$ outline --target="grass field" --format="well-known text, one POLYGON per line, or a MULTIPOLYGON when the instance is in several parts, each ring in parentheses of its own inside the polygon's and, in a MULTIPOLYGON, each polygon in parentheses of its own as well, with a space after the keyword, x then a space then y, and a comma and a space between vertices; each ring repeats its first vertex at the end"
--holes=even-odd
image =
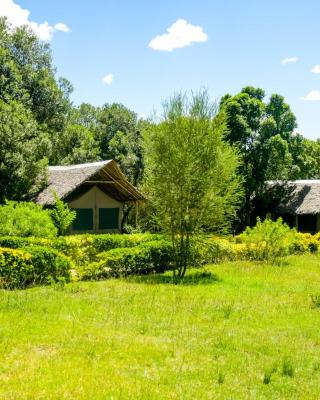
POLYGON ((245 262, 229 263, 208 267, 203 275, 194 271, 188 275, 184 285, 173 285, 167 276, 144 277, 100 282, 70 284, 64 287, 43 287, 22 291, 0 292, 0 399, 254 399, 320 399, 320 309, 312 306, 311 295, 320 294, 320 256, 308 256, 290 257, 282 266, 275 266, 245 262))

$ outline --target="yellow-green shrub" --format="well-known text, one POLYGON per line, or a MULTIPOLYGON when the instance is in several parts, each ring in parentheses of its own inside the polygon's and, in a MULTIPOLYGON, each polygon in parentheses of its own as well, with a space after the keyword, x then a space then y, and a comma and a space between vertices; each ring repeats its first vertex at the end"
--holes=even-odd
POLYGON ((31 246, 23 249, 0 248, 0 287, 8 289, 23 288, 39 284, 46 284, 59 281, 62 279, 66 281, 70 281, 70 271, 72 267, 71 261, 65 256, 53 249, 45 247, 31 246))
POLYGON ((249 259, 260 260, 271 260, 294 253, 297 234, 295 230, 291 229, 288 225, 284 224, 280 217, 276 222, 269 219, 262 221, 258 220, 256 226, 252 228, 248 227, 242 234, 238 236, 237 241, 246 245, 246 249, 244 251, 249 259))
POLYGON ((305 233, 297 232, 294 247, 296 252, 317 252, 320 244, 320 234, 313 235, 309 233, 305 233))

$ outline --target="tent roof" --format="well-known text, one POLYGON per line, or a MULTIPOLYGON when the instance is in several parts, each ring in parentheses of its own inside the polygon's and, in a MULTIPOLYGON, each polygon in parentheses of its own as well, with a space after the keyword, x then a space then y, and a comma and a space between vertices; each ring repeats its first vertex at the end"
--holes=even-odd
POLYGON ((280 203, 277 208, 277 211, 281 213, 298 214, 316 214, 320 213, 320 180, 298 180, 294 181, 267 181, 267 188, 276 188, 277 186, 285 189, 286 195, 282 199, 280 203))
POLYGON ((54 202, 54 191, 61 199, 65 199, 69 196, 82 185, 97 185, 103 190, 119 201, 132 201, 143 200, 144 196, 128 181, 120 169, 117 163, 113 160, 106 160, 104 161, 67 166, 50 166, 48 169, 48 186, 36 196, 35 201, 40 204, 47 205, 52 205, 54 202))

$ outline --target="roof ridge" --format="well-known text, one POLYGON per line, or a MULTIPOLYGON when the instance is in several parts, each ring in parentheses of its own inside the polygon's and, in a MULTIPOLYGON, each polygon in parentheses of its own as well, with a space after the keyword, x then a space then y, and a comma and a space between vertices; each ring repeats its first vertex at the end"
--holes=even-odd
POLYGON ((61 171, 65 170, 78 169, 85 168, 89 168, 97 166, 97 167, 100 166, 106 165, 112 161, 113 160, 102 160, 104 161, 99 161, 91 163, 86 163, 73 165, 61 166, 50 166, 48 167, 49 171, 57 171, 61 170, 61 171))

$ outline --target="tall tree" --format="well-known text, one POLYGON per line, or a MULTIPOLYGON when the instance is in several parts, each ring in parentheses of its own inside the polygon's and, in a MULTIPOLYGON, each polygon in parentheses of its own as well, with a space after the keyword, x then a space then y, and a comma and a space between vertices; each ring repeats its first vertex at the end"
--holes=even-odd
POLYGON ((36 120, 39 124, 43 124, 49 129, 57 131, 62 129, 70 106, 69 95, 72 87, 66 79, 57 80, 55 76, 56 70, 53 64, 49 45, 40 41, 30 29, 26 26, 12 29, 5 18, 0 18, 0 99, 7 102, 11 100, 16 100, 20 102, 27 108, 31 110, 36 120))
POLYGON ((39 190, 46 183, 46 170, 47 160, 46 156, 50 151, 50 142, 47 135, 40 131, 30 111, 23 107, 20 103, 13 101, 9 103, 0 100, 0 203, 3 203, 5 199, 12 200, 16 200, 27 199, 39 190))
POLYGON ((195 234, 205 229, 220 231, 228 226, 234 213, 240 193, 239 181, 235 173, 238 164, 236 155, 232 148, 223 140, 226 130, 225 117, 223 113, 215 116, 215 108, 210 102, 206 90, 192 96, 190 100, 182 95, 177 95, 166 103, 164 107, 164 116, 161 123, 151 128, 145 138, 146 154, 146 189, 149 199, 156 211, 158 222, 165 232, 169 233, 171 238, 175 257, 174 276, 178 278, 183 277, 190 262, 190 254, 191 242, 195 234))
POLYGON ((229 131, 226 137, 229 142, 239 150, 241 157, 241 162, 239 170, 244 179, 245 194, 243 206, 239 213, 239 229, 243 228, 250 223, 253 203, 252 204, 253 195, 258 196, 263 192, 266 180, 275 179, 295 179, 303 173, 303 164, 300 156, 301 144, 300 136, 293 132, 297 125, 296 119, 289 106, 281 95, 273 94, 267 103, 263 102, 266 93, 260 88, 246 87, 238 94, 234 96, 227 95, 222 98, 219 109, 226 113, 229 131))
POLYGON ((97 137, 99 141, 100 149, 101 154, 100 155, 102 159, 107 159, 110 155, 109 148, 109 144, 112 139, 117 133, 117 132, 121 132, 126 135, 130 134, 136 130, 137 118, 137 114, 125 107, 124 105, 116 103, 112 104, 106 104, 99 110, 98 117, 97 137))

